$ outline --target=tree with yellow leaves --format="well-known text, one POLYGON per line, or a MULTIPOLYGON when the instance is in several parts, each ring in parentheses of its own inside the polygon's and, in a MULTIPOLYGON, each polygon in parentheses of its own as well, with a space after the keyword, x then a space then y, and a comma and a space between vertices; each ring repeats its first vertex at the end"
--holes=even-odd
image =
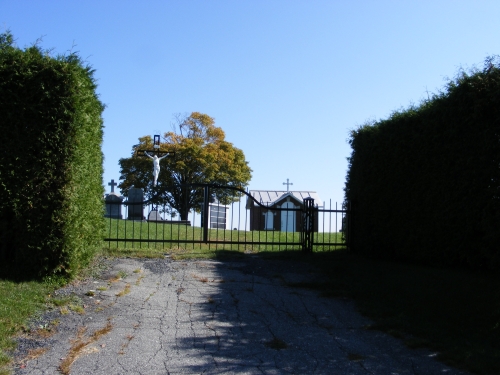
MULTIPOLYGON (((153 185, 153 171, 151 167, 151 161, 147 158, 138 156, 137 151, 141 149, 153 150, 153 139, 149 136, 139 137, 139 144, 133 146, 132 157, 119 159, 121 174, 119 188, 127 195, 128 189, 132 186, 143 189, 146 197, 156 196, 161 197, 159 203, 166 203, 175 212, 179 213, 181 220, 187 220, 188 213, 192 209, 199 210, 203 201, 203 190, 196 184, 215 184, 241 188, 245 188, 250 180, 252 171, 248 165, 242 150, 234 147, 232 143, 226 141, 224 131, 214 125, 214 119, 205 114, 194 112, 188 116, 179 120, 177 126, 171 131, 164 134, 159 150, 172 153, 162 160, 157 186, 153 185)), ((210 198, 216 198, 222 204, 227 204, 236 200, 239 195, 235 190, 225 189, 221 190, 217 189, 216 194, 210 198)))

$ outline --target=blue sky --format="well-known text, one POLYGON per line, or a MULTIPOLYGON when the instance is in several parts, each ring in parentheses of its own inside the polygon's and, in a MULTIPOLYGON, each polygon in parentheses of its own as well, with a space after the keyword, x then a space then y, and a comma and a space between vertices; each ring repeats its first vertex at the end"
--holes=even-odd
POLYGON ((177 113, 202 112, 214 117, 217 125, 226 132, 227 140, 243 150, 253 172, 250 189, 287 189, 281 184, 289 178, 294 190, 316 190, 322 199, 341 202, 350 148, 347 142, 349 131, 368 121, 386 118, 394 111, 418 103, 430 93, 435 93, 462 68, 480 67, 487 56, 500 54, 500 0, 343 1, 267 0, 104 1, 0 0, 0 33, 10 28, 20 48, 28 47, 38 40, 41 47, 52 50, 54 55, 75 51, 95 69, 100 99, 107 107, 104 113, 104 184, 119 177, 118 159, 128 157, 139 136, 168 132, 177 113))

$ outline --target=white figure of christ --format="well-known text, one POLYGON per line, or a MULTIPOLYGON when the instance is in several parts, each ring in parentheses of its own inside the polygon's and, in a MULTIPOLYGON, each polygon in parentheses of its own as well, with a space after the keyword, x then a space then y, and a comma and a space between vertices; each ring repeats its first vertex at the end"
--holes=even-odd
POLYGON ((159 158, 158 157, 157 155, 151 156, 146 150, 144 153, 145 155, 153 160, 153 174, 154 180, 153 182, 155 187, 157 185, 157 181, 160 170, 160 160, 166 157, 168 155, 165 155, 159 158))

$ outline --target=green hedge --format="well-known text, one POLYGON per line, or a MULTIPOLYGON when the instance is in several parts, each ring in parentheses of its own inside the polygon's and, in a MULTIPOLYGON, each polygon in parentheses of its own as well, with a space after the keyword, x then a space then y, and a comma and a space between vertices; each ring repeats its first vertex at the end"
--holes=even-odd
POLYGON ((29 276, 43 276, 55 273, 70 276, 89 261, 100 244, 104 228, 103 209, 102 165, 103 159, 101 148, 103 133, 103 123, 101 115, 104 107, 95 93, 96 87, 92 69, 84 65, 76 53, 65 56, 53 57, 36 46, 22 50, 14 46, 12 35, 8 32, 0 35, 0 141, 2 145, 0 152, 0 261, 10 268, 29 276))
POLYGON ((388 119, 365 125, 351 132, 350 144, 352 148, 345 188, 346 203, 351 203, 355 211, 351 222, 352 250, 384 258, 409 260, 437 264, 456 264, 500 270, 500 70, 497 58, 488 58, 483 69, 467 73, 463 71, 438 94, 420 104, 395 113, 388 119))

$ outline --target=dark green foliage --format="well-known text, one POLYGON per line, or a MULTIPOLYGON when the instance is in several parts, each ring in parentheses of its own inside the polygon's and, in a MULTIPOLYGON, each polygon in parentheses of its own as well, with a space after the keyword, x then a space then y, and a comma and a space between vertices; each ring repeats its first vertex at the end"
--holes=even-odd
POLYGON ((2 147, 0 155, 0 262, 27 275, 40 276, 57 273, 70 276, 81 266, 85 265, 92 256, 102 240, 104 224, 103 217, 102 157, 101 147, 103 132, 101 115, 104 108, 95 92, 96 86, 91 68, 84 66, 78 56, 74 54, 53 58, 36 46, 22 50, 15 47, 10 33, 0 35, 0 140, 2 147))
POLYGON ((432 263, 453 264, 500 269, 500 69, 497 59, 487 58, 484 69, 469 74, 462 72, 437 95, 417 106, 393 114, 389 119, 365 125, 352 132, 350 142, 353 150, 350 158, 345 190, 346 198, 356 209, 351 224, 352 250, 371 255, 432 263))

